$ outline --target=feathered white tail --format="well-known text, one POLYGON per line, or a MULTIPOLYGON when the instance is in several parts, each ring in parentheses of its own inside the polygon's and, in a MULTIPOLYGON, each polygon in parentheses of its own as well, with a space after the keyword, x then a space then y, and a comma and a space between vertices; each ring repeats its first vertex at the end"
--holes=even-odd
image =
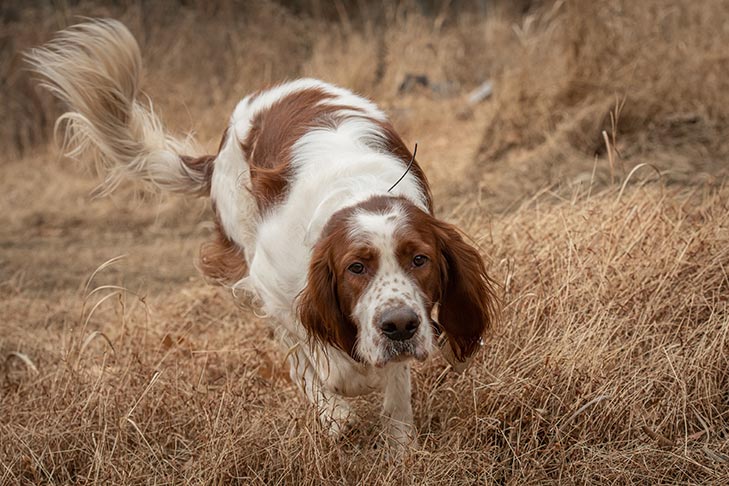
POLYGON ((196 158, 181 154, 189 153, 186 143, 167 134, 160 121, 151 109, 144 106, 138 101, 142 67, 140 50, 136 40, 124 25, 114 20, 95 20, 74 26, 60 32, 54 40, 42 48, 34 49, 27 57, 34 70, 44 78, 44 86, 69 105, 69 110, 58 119, 56 127, 65 127, 63 146, 69 156, 75 158, 88 158, 94 161, 99 172, 105 175, 104 192, 111 192, 122 179, 129 178, 145 181, 161 189, 197 195, 209 195, 213 156, 205 156, 196 158))

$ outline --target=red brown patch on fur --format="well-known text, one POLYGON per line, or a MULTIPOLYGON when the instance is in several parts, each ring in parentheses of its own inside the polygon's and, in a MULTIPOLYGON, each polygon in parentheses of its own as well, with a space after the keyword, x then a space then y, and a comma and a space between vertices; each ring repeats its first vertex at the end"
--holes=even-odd
POLYGON ((286 193, 291 176, 291 153, 293 145, 311 129, 335 124, 343 118, 339 112, 344 109, 357 112, 357 108, 353 107, 321 103, 335 96, 317 87, 294 92, 273 103, 270 108, 263 110, 255 116, 246 138, 241 144, 242 149, 250 167, 252 192, 256 200, 259 210, 264 211, 282 200, 286 193))
MULTIPOLYGON (((190 178, 200 183, 200 188, 199 195, 202 196, 210 195, 212 176, 214 169, 214 162, 217 157, 217 155, 204 155, 196 157, 185 155, 180 155, 180 160, 187 172, 190 178)), ((227 137, 228 130, 227 126, 221 138, 218 149, 219 153, 227 137)))
POLYGON ((341 258, 340 252, 346 248, 349 240, 348 229, 348 219, 354 208, 347 208, 336 213, 329 221, 323 231, 322 236, 315 246, 310 263, 307 284, 298 299, 298 311, 301 322, 311 338, 343 350, 356 359, 353 352, 357 333, 357 327, 351 318, 352 308, 343 306, 343 301, 355 303, 358 296, 350 295, 341 296, 339 282, 341 278, 338 262, 341 258))
POLYGON ((198 191, 198 195, 201 196, 210 195, 212 176, 214 168, 215 155, 206 155, 195 157, 185 155, 181 155, 180 159, 189 177, 199 183, 200 190, 198 191))
POLYGON ((236 282, 245 276, 248 271, 248 266, 242 251, 238 246, 226 236, 219 218, 216 212, 215 219, 215 232, 212 239, 202 244, 199 250, 199 269, 204 276, 214 282, 223 285, 230 285, 236 282))
POLYGON ((421 210, 409 202, 404 201, 408 212, 409 224, 397 235, 404 240, 426 242, 435 248, 435 258, 432 262, 434 272, 423 276, 421 286, 427 293, 431 305, 439 301, 438 323, 446 335, 457 358, 462 361, 476 352, 483 334, 491 330, 496 320, 498 300, 495 294, 493 281, 487 274, 483 260, 476 248, 465 242, 458 229, 453 225, 439 220, 421 210))
MULTIPOLYGON (((372 119, 372 122, 376 124, 381 128, 384 138, 387 150, 401 160, 407 165, 413 157, 412 153, 407 147, 402 139, 393 127, 391 123, 372 119)), ((432 195, 426 175, 418 163, 416 158, 413 162, 410 172, 418 179, 426 198, 426 203, 431 215, 434 211, 432 195)))

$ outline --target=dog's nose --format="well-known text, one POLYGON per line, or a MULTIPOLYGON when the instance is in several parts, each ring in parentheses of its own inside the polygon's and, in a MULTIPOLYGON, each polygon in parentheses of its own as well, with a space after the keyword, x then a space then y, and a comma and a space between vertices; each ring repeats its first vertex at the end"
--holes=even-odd
POLYGON ((384 312, 380 321, 380 328, 383 334, 390 339, 397 341, 403 341, 411 338, 415 333, 419 326, 419 318, 413 310, 407 307, 400 307, 394 309, 388 310, 384 312))

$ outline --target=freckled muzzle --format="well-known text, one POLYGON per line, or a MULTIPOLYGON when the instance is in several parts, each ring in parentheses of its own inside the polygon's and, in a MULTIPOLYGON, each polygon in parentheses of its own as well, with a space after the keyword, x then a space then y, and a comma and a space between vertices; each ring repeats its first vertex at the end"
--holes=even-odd
POLYGON ((375 366, 383 366, 390 362, 394 362, 412 359, 424 361, 433 349, 433 334, 429 325, 423 325, 427 320, 423 310, 401 301, 391 303, 375 315, 370 329, 374 331, 373 341, 374 345, 371 361, 375 366))

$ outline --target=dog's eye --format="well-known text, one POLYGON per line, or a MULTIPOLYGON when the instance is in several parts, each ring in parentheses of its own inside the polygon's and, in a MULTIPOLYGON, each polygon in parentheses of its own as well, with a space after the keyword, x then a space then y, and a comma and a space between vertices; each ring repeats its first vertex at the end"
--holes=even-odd
POLYGON ((355 262, 348 267, 348 271, 349 271, 354 274, 360 274, 364 273, 365 269, 364 265, 362 263, 356 262, 355 262))
POLYGON ((413 266, 416 267, 420 267, 424 265, 428 260, 428 257, 427 257, 423 255, 416 255, 413 259, 413 266))

